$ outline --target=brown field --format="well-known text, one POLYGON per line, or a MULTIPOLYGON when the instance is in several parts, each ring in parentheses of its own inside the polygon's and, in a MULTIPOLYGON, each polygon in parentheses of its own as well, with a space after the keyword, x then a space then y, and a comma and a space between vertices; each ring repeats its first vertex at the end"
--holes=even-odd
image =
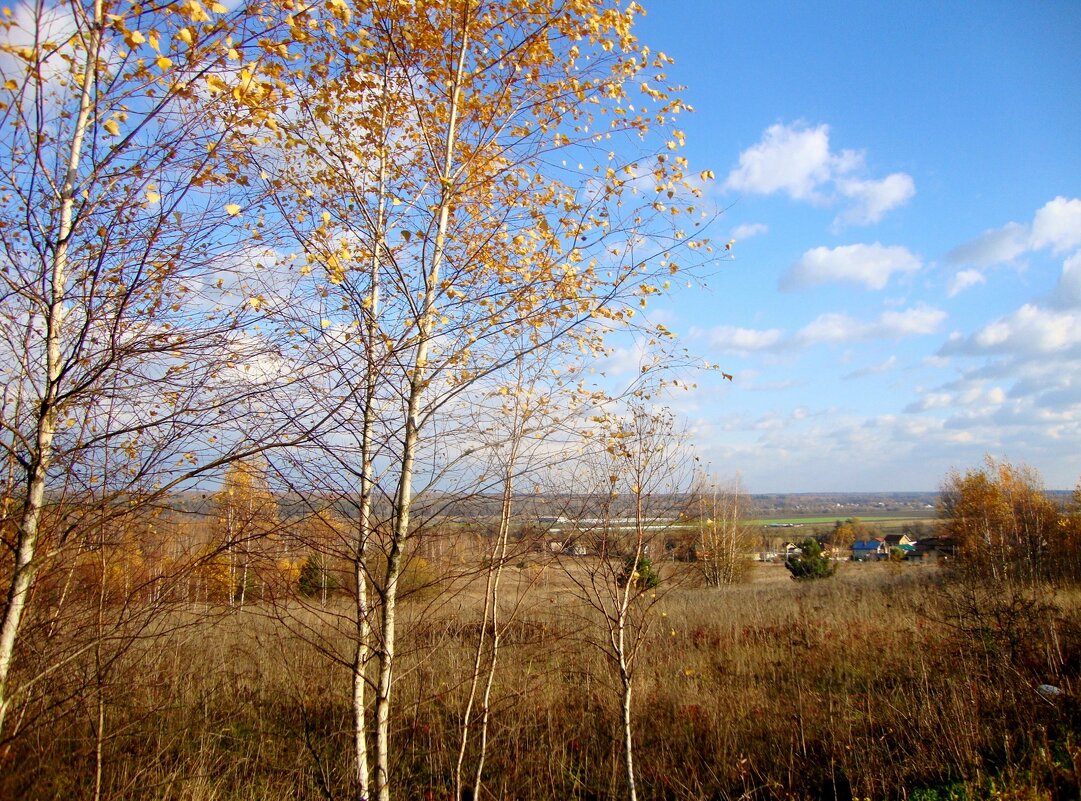
MULTIPOLYGON (((844 565, 833 579, 796 585, 781 565, 756 565, 748 584, 709 590, 670 572, 648 616, 634 683, 640 799, 1077 799, 1081 774, 1081 741, 1075 692, 1081 688, 1081 596, 1063 593, 995 598, 949 588, 932 565, 844 565), (1035 689, 1046 682, 1064 691, 1049 699, 1035 689)), ((350 798, 348 671, 330 657, 350 653, 333 613, 343 599, 332 599, 327 609, 250 607, 242 612, 175 610, 132 640, 120 638, 78 658, 22 716, 21 735, 4 749, 0 799, 92 798, 98 720, 104 720, 101 757, 103 798, 210 801, 350 798)), ((522 561, 506 577, 508 601, 520 602, 507 631, 496 682, 483 799, 597 799, 622 796, 617 696, 611 667, 594 644, 601 628, 573 593, 565 571, 582 569, 571 559, 569 568, 522 561)), ((397 798, 448 799, 479 616, 475 586, 454 592, 429 590, 406 604, 394 731, 397 798)))

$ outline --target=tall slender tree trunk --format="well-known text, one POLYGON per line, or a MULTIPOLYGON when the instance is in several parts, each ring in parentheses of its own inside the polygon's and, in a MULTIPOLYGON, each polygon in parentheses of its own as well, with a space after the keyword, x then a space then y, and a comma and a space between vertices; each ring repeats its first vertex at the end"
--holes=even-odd
POLYGON ((481 701, 479 728, 478 732, 479 740, 478 754, 473 779, 474 799, 479 797, 486 754, 490 713, 490 699, 495 677, 501 642, 501 634, 499 612, 499 589, 503 566, 506 562, 512 506, 513 490, 513 472, 514 456, 505 478, 503 502, 501 512, 501 527, 491 592, 491 611, 492 631, 491 656, 488 666, 485 686, 481 701))
MULTIPOLYGON (((358 801, 368 801, 370 792, 370 771, 368 751, 366 698, 367 690, 367 665, 371 655, 371 630, 367 589, 368 573, 367 567, 368 549, 373 534, 372 519, 372 496, 374 488, 374 431, 376 420, 376 388, 378 377, 376 345, 379 335, 381 273, 386 223, 387 145, 385 134, 389 120, 384 108, 380 128, 382 140, 378 154, 376 218, 372 221, 374 236, 370 265, 370 302, 366 318, 365 376, 361 446, 362 461, 359 516, 354 554, 356 637, 352 677, 352 694, 354 737, 354 760, 358 801)), ((382 91, 390 91, 390 59, 389 54, 383 64, 382 91)))
POLYGON ((19 629, 27 606, 36 565, 34 560, 37 553, 48 471, 53 453, 53 442, 56 431, 62 362, 61 348, 65 290, 67 281, 69 250, 78 175, 84 140, 93 112, 103 20, 102 0, 95 0, 86 51, 79 105, 72 132, 64 180, 57 194, 59 215, 50 264, 45 339, 45 373, 34 441, 27 468, 27 490, 18 528, 15 558, 0 630, 0 734, 11 699, 9 681, 19 629))
POLYGON ((621 688, 621 716, 624 766, 628 789, 628 801, 637 801, 636 781, 634 766, 633 724, 632 715, 632 674, 626 636, 631 604, 634 595, 635 577, 642 560, 644 547, 644 525, 642 501, 642 489, 640 481, 635 496, 636 540, 634 558, 634 563, 619 597, 619 604, 616 621, 615 642, 621 688))
POLYGON ((499 613, 499 589, 503 566, 506 562, 513 503, 513 485, 520 444, 524 435, 525 416, 521 408, 523 384, 520 371, 514 393, 515 402, 510 437, 510 449, 504 471, 499 527, 486 574, 485 598, 480 632, 478 638, 466 707, 463 714, 460 744, 455 770, 455 801, 461 801, 465 789, 462 778, 463 767, 474 722, 473 711, 482 675, 484 680, 477 723, 479 742, 472 783, 474 800, 479 797, 487 746, 490 711, 490 698, 497 667, 501 636, 499 613), (491 642, 487 664, 484 659, 487 627, 490 619, 492 629, 491 642))
POLYGON ((436 237, 426 281, 426 289, 418 320, 417 344, 409 383, 404 436, 399 479, 396 493, 385 583, 382 594, 379 664, 375 699, 376 753, 375 783, 378 801, 389 801, 391 796, 389 777, 390 747, 389 725, 395 644, 398 583, 402 566, 404 545, 409 531, 412 496, 412 480, 419 435, 419 419, 422 396, 427 383, 427 360, 435 318, 435 308, 454 192, 454 154, 465 64, 469 41, 469 10, 466 8, 456 67, 450 94, 450 104, 440 179, 442 189, 438 207, 436 237))
POLYGON ((622 731, 625 773, 628 786, 628 801, 636 801, 637 797, 634 764, 633 728, 632 717, 632 690, 631 675, 625 653, 625 619, 620 621, 620 626, 618 634, 619 642, 619 665, 622 694, 621 702, 622 724, 622 731))

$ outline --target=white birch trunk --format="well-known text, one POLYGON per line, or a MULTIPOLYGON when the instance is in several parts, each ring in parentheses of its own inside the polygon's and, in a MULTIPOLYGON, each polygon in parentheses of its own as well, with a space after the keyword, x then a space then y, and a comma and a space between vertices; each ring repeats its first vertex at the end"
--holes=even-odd
POLYGON ((389 777, 390 746, 389 725, 395 644, 398 582, 402 566, 404 544, 409 532, 413 471, 419 434, 419 419, 421 400, 426 384, 426 368, 431 335, 434 327, 436 294, 438 289, 452 202, 453 162, 465 61, 469 39, 469 24, 465 19, 451 94, 448 125, 445 138, 441 180, 442 192, 437 212, 437 228, 430 269, 426 277, 426 289, 418 321, 418 341, 409 382, 404 439, 385 582, 380 637, 380 651, 375 703, 376 751, 375 788, 379 801, 389 801, 391 796, 389 777))
POLYGON ((58 413, 56 406, 60 391, 58 384, 62 369, 61 338, 68 267, 68 257, 77 179, 84 139, 91 120, 96 86, 103 19, 102 0, 95 0, 83 71, 79 106, 72 132, 65 177, 58 193, 59 221, 55 236, 55 246, 50 266, 46 345, 45 379, 35 435, 34 448, 27 471, 28 487, 18 529, 15 558, 0 633, 0 734, 11 700, 9 681, 19 628, 28 602, 35 566, 47 474, 51 460, 58 413))

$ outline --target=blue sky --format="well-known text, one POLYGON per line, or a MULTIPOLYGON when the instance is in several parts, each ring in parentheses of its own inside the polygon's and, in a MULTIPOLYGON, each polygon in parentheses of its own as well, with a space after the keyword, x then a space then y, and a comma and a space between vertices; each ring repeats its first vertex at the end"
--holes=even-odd
POLYGON ((735 258, 714 271, 707 292, 687 291, 668 298, 653 311, 693 349, 736 376, 732 383, 703 375, 696 390, 675 398, 703 458, 722 477, 739 472, 751 492, 936 490, 949 469, 977 466, 986 453, 1030 465, 1041 472, 1048 488, 1069 489, 1081 478, 1081 46, 1081 2, 725 3, 708 0, 652 0, 637 32, 641 40, 677 59, 670 73, 697 111, 683 123, 692 167, 716 172, 710 200, 725 210, 714 238, 736 238, 735 258))

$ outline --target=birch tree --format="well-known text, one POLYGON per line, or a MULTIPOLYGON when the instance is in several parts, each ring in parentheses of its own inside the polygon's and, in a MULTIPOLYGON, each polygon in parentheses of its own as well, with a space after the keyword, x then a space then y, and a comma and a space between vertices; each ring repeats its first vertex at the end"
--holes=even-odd
POLYGON ((231 369, 254 349, 241 333, 257 312, 236 270, 256 267, 248 241, 260 226, 239 216, 253 196, 240 179, 246 164, 237 143, 263 122, 281 93, 273 75, 280 63, 274 19, 282 19, 273 4, 253 5, 232 13, 219 3, 190 2, 153 6, 92 1, 16 5, 0 22, 0 163, 0 342, 7 383, 1 411, 6 464, 17 466, 4 506, 15 530, 0 632, 0 732, 11 703, 16 647, 37 571, 57 552, 43 527, 49 505, 57 503, 64 485, 79 489, 80 500, 115 510, 108 498, 135 497, 143 490, 158 492, 226 458, 200 462, 196 449, 236 423, 231 401, 252 391, 229 381, 231 369), (91 485, 92 472, 79 467, 105 448, 116 456, 114 486, 91 485), (259 57, 242 66, 239 53, 256 51, 259 57), (108 407, 108 423, 97 411, 108 407))
POLYGON ((620 711, 619 736, 627 799, 634 801, 639 797, 635 761, 634 704, 635 675, 644 634, 650 623, 649 611, 658 599, 660 575, 652 560, 656 555, 655 540, 664 533, 657 529, 674 510, 664 506, 664 500, 682 491, 685 471, 671 412, 646 406, 641 398, 631 398, 622 413, 612 410, 594 416, 595 429, 590 429, 597 448, 591 455, 598 461, 591 465, 596 493, 587 503, 594 516, 583 534, 596 553, 585 561, 563 561, 564 569, 585 609, 587 641, 604 655, 612 668, 620 711))
POLYGON ((295 269, 310 291, 292 304, 293 316, 281 322, 305 358, 323 367, 327 385, 341 388, 352 406, 325 442, 343 463, 341 428, 348 426, 353 474, 361 497, 354 550, 358 576, 378 577, 371 609, 360 579, 355 600, 357 650, 353 670, 357 795, 390 798, 390 727, 396 646, 398 585, 418 494, 457 455, 441 451, 429 434, 454 428, 453 404, 481 380, 493 379, 522 353, 567 341, 586 355, 600 351, 604 332, 633 322, 636 311, 683 269, 676 255, 709 248, 695 233, 690 168, 679 152, 683 138, 676 119, 687 108, 666 85, 667 57, 638 44, 631 31, 640 7, 598 0, 537 4, 514 0, 458 0, 439 4, 336 3, 297 10, 290 21, 305 44, 307 65, 290 73, 295 101, 277 121, 279 151, 261 150, 280 225, 292 233, 302 254, 295 269), (380 492, 389 510, 378 555, 369 550, 376 530, 368 498, 380 492), (375 758, 370 769, 363 729, 370 724, 375 758), (367 690, 374 690, 373 721, 367 720, 367 690), (370 653, 377 663, 373 677, 364 672, 370 653))
POLYGON ((744 521, 749 510, 749 499, 743 491, 738 477, 725 484, 720 484, 709 475, 701 475, 693 491, 690 518, 699 528, 696 544, 696 563, 708 586, 715 587, 733 584, 742 580, 749 567, 749 555, 754 539, 753 532, 744 521))
POLYGON ((225 471, 220 489, 215 495, 215 509, 222 545, 227 553, 229 565, 230 602, 242 609, 247 599, 249 586, 253 578, 253 552, 278 526, 277 504, 270 491, 265 474, 265 464, 260 460, 247 459, 234 461, 225 471))

